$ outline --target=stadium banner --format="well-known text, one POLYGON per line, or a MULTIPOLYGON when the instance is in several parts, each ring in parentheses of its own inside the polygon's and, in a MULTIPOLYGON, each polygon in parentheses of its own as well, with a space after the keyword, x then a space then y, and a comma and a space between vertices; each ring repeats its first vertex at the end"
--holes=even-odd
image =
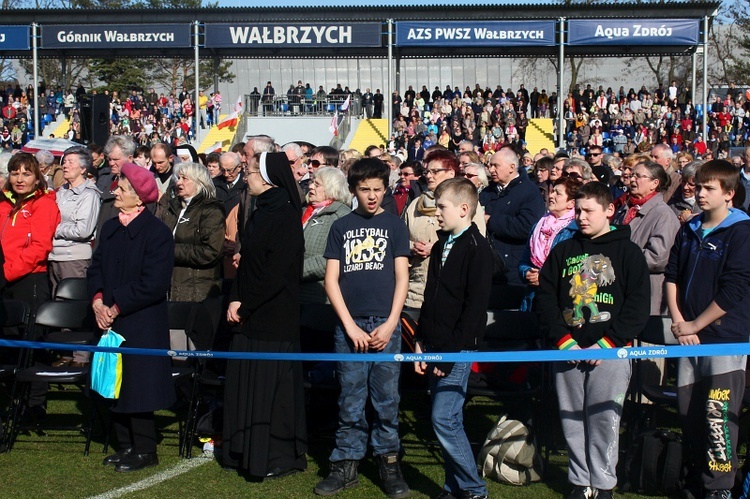
POLYGON ((690 46, 699 44, 700 20, 696 19, 602 19, 582 20, 570 19, 568 23, 568 45, 656 45, 679 46, 690 46))
POLYGON ((22 26, 0 25, 0 52, 4 50, 30 50, 30 26, 22 26))
POLYGON ((89 25, 42 25, 41 49, 114 49, 137 48, 184 48, 192 46, 192 26, 188 24, 129 24, 109 25, 93 24, 89 25))
POLYGON ((455 47, 478 46, 555 46, 555 20, 535 20, 533 21, 462 21, 396 22, 396 46, 428 46, 455 47))
POLYGON ((286 47, 382 47, 382 23, 338 23, 331 23, 216 23, 205 23, 205 48, 216 48, 257 47, 261 48, 286 47))

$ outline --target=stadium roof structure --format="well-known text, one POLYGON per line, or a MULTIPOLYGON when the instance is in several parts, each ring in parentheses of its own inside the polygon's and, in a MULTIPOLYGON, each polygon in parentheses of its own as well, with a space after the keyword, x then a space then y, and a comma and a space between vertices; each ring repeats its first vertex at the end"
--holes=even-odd
MULTIPOLYGON (((3 12, 3 25, 36 25, 77 28, 88 25, 108 25, 116 28, 131 25, 168 25, 197 23, 200 57, 261 58, 384 58, 388 56, 388 39, 389 19, 395 23, 420 22, 445 23, 460 21, 467 23, 494 21, 550 21, 555 23, 554 43, 546 46, 528 46, 497 44, 493 46, 472 45, 392 46, 393 58, 558 56, 559 52, 559 29, 567 30, 561 20, 628 19, 669 20, 679 19, 712 20, 721 2, 672 2, 658 3, 620 2, 589 4, 503 4, 479 3, 471 5, 397 5, 274 7, 238 7, 178 9, 10 9, 3 12), (381 29, 379 46, 348 47, 258 46, 251 45, 211 47, 205 45, 205 26, 214 23, 254 24, 335 23, 380 23, 381 29)), ((71 47, 39 47, 39 57, 97 57, 102 58, 125 57, 193 57, 195 50, 191 34, 191 46, 134 48, 113 46, 105 48, 96 45, 71 47)), ((585 55, 607 57, 691 53, 704 41, 701 35, 701 41, 690 46, 665 44, 663 40, 655 39, 653 44, 612 44, 564 45, 565 56, 585 55)), ((28 56, 28 50, 5 50, 0 45, 0 56, 28 56)))

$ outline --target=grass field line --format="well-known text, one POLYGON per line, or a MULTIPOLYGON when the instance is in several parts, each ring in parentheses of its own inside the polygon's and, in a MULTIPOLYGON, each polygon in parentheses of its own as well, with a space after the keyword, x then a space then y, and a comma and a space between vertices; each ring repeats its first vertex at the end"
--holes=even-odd
POLYGON ((124 496, 130 493, 146 489, 185 473, 195 468, 215 461, 212 457, 195 457, 197 458, 183 460, 172 467, 147 478, 129 485, 112 490, 96 496, 92 496, 88 499, 111 499, 124 496))

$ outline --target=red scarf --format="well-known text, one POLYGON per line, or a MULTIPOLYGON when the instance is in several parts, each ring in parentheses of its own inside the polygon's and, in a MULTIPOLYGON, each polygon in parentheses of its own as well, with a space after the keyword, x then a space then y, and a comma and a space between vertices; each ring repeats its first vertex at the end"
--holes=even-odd
POLYGON ((642 205, 658 194, 658 191, 655 191, 650 194, 644 197, 645 198, 636 199, 631 196, 627 198, 627 203, 629 207, 624 218, 623 222, 625 225, 629 225, 631 221, 635 218, 640 210, 642 205))
POLYGON ((302 216, 302 225, 305 226, 312 216, 331 204, 332 204, 333 200, 326 200, 319 203, 309 204, 306 208, 302 216))

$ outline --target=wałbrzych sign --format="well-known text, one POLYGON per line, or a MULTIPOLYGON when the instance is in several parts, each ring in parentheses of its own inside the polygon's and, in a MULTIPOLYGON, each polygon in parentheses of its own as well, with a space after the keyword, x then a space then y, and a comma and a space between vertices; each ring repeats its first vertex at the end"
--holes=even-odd
POLYGON ((156 24, 134 25, 120 24, 114 25, 42 25, 41 48, 46 49, 107 49, 130 48, 179 48, 190 47, 192 43, 191 32, 191 24, 156 24))
POLYGON ((396 46, 404 47, 409 46, 447 46, 451 47, 470 46, 555 46, 555 22, 551 20, 536 20, 532 21, 444 21, 396 22, 396 46))
POLYGON ((382 47, 382 25, 378 23, 272 23, 261 24, 222 23, 206 23, 205 28, 205 48, 226 48, 239 47, 246 48, 257 47, 261 48, 280 47, 382 47))

